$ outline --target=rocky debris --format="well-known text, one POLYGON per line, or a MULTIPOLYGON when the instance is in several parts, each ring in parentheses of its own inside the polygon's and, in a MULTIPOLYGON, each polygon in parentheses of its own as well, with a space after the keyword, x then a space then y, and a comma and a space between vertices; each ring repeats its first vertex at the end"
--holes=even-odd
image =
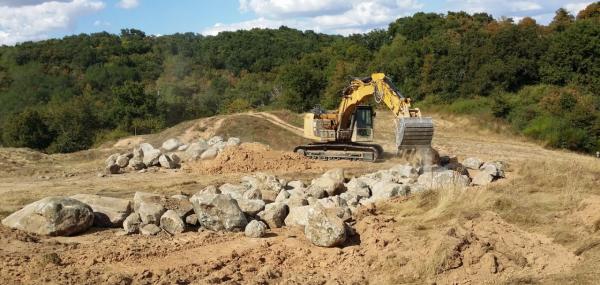
POLYGON ((245 233, 245 236, 253 238, 260 238, 265 236, 267 228, 267 226, 264 222, 256 220, 252 220, 246 225, 244 233, 245 233))
POLYGON ((128 234, 133 234, 139 232, 140 227, 142 223, 140 216, 138 213, 131 213, 123 222, 123 227, 124 231, 128 234))
POLYGON ((312 207, 307 208, 307 224, 305 225, 304 232, 308 240, 315 245, 323 247, 331 247, 339 245, 346 241, 347 236, 346 225, 342 219, 326 211, 322 207, 312 207))
POLYGON ((136 212, 139 214, 141 219, 144 224, 154 224, 158 225, 161 217, 166 211, 165 207, 159 204, 154 203, 143 202, 139 204, 139 207, 136 212))
POLYGON ((179 214, 172 210, 168 210, 161 216, 160 221, 160 227, 164 230, 169 233, 174 234, 182 233, 185 229, 185 224, 181 217, 180 218, 179 214))
POLYGON ((484 162, 480 159, 476 157, 470 157, 468 158, 467 158, 462 161, 462 165, 469 169, 474 169, 476 170, 480 168, 484 162))
POLYGON ((94 215, 94 225, 98 227, 120 227, 123 222, 132 211, 131 203, 129 200, 89 194, 77 194, 70 197, 88 205, 92 208, 94 215))
POLYGON ((177 150, 183 143, 181 142, 176 138, 172 138, 163 142, 162 147, 166 152, 169 152, 177 150))
POLYGON ((217 194, 201 193, 195 195, 190 199, 201 226, 207 229, 215 231, 225 230, 226 231, 240 231, 244 230, 247 223, 247 219, 235 200, 231 196, 224 194, 217 194))
POLYGON ((279 228, 285 225, 284 221, 288 213, 288 209, 286 204, 280 203, 272 203, 266 205, 264 210, 258 213, 257 216, 259 218, 267 224, 271 229, 275 228, 279 228))
POLYGON ((63 197, 47 197, 27 205, 22 209, 10 215, 2 220, 2 224, 8 227, 24 231, 41 235, 58 236, 70 236, 87 230, 94 223, 94 214, 92 208, 86 204, 75 199, 63 197))
POLYGON ((208 145, 212 145, 211 146, 224 141, 223 137, 219 136, 214 136, 207 141, 208 145))
POLYGON ((161 230, 161 228, 154 224, 145 224, 147 225, 143 225, 139 230, 142 235, 152 235, 150 236, 157 235, 161 230))

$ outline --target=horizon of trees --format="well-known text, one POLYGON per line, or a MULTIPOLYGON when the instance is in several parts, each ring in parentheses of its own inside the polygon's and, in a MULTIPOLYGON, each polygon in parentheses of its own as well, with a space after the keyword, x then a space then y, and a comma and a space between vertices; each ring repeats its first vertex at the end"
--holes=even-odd
POLYGON ((600 2, 594 2, 575 16, 560 8, 549 25, 539 25, 534 19, 526 17, 516 23, 510 18, 495 19, 486 13, 449 12, 445 14, 421 13, 397 19, 386 29, 348 36, 330 35, 287 28, 226 32, 211 37, 190 33, 153 37, 134 29, 123 29, 119 35, 105 33, 83 34, 48 40, 0 47, 0 145, 35 148, 51 153, 76 151, 89 148, 105 141, 133 134, 152 133, 185 120, 255 109, 285 108, 297 112, 309 111, 316 103, 330 109, 337 105, 341 91, 353 76, 364 76, 374 72, 386 72, 404 94, 418 104, 464 113, 484 114, 505 120, 518 132, 541 141, 550 146, 585 152, 600 151, 600 2))

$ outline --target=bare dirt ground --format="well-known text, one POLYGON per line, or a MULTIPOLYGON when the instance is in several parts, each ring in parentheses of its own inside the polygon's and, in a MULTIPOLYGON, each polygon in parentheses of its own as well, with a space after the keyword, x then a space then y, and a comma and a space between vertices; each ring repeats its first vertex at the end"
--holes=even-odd
MULTIPOLYGON (((117 229, 95 229, 80 236, 53 238, 35 236, 0 227, 0 284, 71 284, 201 284, 214 283, 237 284, 490 284, 595 284, 600 275, 600 160, 564 151, 549 150, 510 134, 500 125, 459 117, 435 115, 434 147, 442 154, 456 155, 460 160, 473 155, 485 160, 505 160, 511 166, 506 178, 486 187, 473 187, 463 191, 452 190, 430 191, 405 198, 399 198, 361 209, 355 225, 356 235, 341 248, 319 248, 311 245, 299 229, 288 228, 276 229, 265 239, 249 239, 238 233, 188 232, 174 236, 116 236, 117 229)), ((286 151, 305 141, 298 136, 298 118, 286 112, 238 114, 197 120, 183 123, 159 134, 124 139, 92 150, 62 155, 47 155, 24 149, 0 149, 0 218, 27 204, 46 196, 88 193, 131 199, 135 190, 171 194, 193 194, 209 184, 237 183, 241 176, 253 171, 263 171, 289 179, 300 179, 306 182, 330 168, 344 167, 348 177, 387 168, 403 161, 393 157, 393 137, 392 118, 385 112, 377 113, 376 140, 387 152, 385 161, 374 163, 338 161, 309 161, 286 151), (188 164, 182 169, 98 177, 105 157, 116 151, 129 148, 143 140, 157 145, 165 139, 176 136, 184 140, 209 137, 215 134, 241 137, 243 141, 254 141, 270 145, 247 144, 237 153, 225 152, 213 162, 188 164)))

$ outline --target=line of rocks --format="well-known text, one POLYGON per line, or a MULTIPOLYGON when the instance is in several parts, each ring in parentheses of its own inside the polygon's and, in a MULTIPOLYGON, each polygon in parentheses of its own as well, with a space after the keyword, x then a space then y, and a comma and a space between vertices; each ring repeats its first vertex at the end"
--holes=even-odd
POLYGON ((460 163, 454 158, 441 158, 442 166, 422 167, 401 164, 388 169, 347 179, 343 169, 333 169, 312 180, 308 185, 299 180, 289 181, 264 173, 256 173, 242 177, 239 184, 226 183, 219 186, 207 186, 190 197, 182 194, 171 196, 136 191, 132 201, 95 195, 80 194, 69 197, 49 197, 33 203, 14 213, 1 222, 6 226, 43 235, 70 235, 83 232, 93 225, 100 227, 123 227, 123 234, 155 235, 162 232, 174 235, 191 229, 234 232, 243 231, 246 236, 253 238, 264 237, 269 229, 285 227, 301 227, 307 239, 315 245, 325 247, 342 245, 352 232, 351 226, 360 206, 429 189, 446 188, 464 188, 470 185, 482 185, 503 177, 507 165, 502 162, 484 162, 475 158, 469 158, 460 163))
POLYGON ((180 168, 183 161, 191 161, 200 159, 205 160, 213 159, 222 151, 227 147, 234 147, 239 146, 241 142, 239 138, 231 137, 226 141, 220 136, 214 136, 207 141, 203 139, 199 139, 189 144, 185 144, 175 137, 164 141, 160 148, 156 148, 148 143, 143 143, 135 147, 131 152, 123 153, 115 153, 109 156, 105 161, 105 172, 98 175, 103 176, 107 174, 119 174, 129 170, 145 172, 149 167, 160 167, 168 169, 173 169, 180 168))

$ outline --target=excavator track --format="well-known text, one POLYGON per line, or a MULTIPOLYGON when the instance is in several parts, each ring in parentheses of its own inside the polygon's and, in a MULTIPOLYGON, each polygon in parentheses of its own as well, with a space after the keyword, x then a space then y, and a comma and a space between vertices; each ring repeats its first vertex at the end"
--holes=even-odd
POLYGON ((383 150, 381 146, 376 144, 345 143, 336 143, 333 142, 329 143, 313 143, 306 145, 297 146, 293 151, 313 159, 330 160, 357 160, 374 162, 383 156, 383 150))

